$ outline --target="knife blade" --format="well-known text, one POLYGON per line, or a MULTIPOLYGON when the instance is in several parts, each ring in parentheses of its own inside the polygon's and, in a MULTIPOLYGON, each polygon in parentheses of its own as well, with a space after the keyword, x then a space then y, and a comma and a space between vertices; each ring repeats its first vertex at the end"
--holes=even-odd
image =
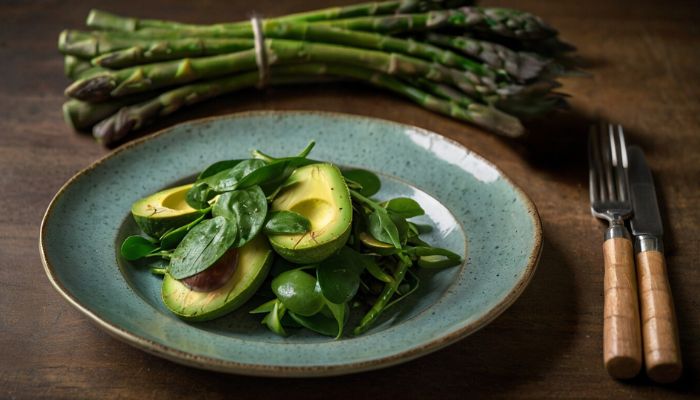
POLYGON ((676 320, 670 286, 668 280, 662 242, 663 227, 652 174, 641 149, 631 145, 628 149, 628 181, 633 208, 633 216, 630 221, 630 226, 635 239, 636 263, 642 325, 642 335, 647 375, 656 382, 667 383, 677 380, 682 372, 682 365, 676 320))
MULTIPOLYGON (((628 151, 629 164, 628 171, 628 178, 634 213, 630 221, 630 226, 633 234, 641 246, 646 250, 651 250, 650 247, 663 252, 662 240, 663 232, 663 224, 661 218, 652 174, 647 164, 642 150, 638 147, 634 146, 629 146, 628 151)), ((637 251, 643 250, 638 248, 637 251)))

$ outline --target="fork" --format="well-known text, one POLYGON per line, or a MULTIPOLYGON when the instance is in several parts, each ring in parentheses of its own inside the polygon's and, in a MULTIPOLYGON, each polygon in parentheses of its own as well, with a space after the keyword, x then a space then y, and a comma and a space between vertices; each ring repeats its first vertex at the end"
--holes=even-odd
POLYGON ((624 221, 631 216, 633 210, 630 197, 627 176, 627 150, 623 131, 620 125, 601 123, 591 127, 589 138, 589 176, 591 211, 594 216, 610 222, 604 236, 603 252, 604 258, 604 333, 603 352, 605 368, 613 378, 624 379, 635 377, 641 368, 642 360, 639 310, 632 243, 624 221))

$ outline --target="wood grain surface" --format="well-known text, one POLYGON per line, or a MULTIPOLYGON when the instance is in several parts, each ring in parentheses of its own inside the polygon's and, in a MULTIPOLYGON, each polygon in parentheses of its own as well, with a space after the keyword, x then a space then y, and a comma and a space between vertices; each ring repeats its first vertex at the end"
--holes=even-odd
POLYGON ((563 38, 578 45, 580 60, 591 76, 564 79, 563 91, 571 95, 572 110, 532 124, 530 138, 514 143, 419 108, 401 98, 356 84, 329 84, 245 91, 196 106, 154 127, 151 131, 189 119, 255 109, 316 109, 366 115, 417 125, 451 137, 495 163, 531 196, 541 213, 544 230, 544 247, 538 271, 522 297, 505 313, 479 332, 439 352, 381 371, 327 379, 264 379, 212 373, 177 365, 132 348, 99 330, 61 298, 45 278, 38 252, 38 229, 44 211, 53 195, 69 177, 107 152, 89 137, 71 132, 61 121, 62 92, 67 82, 56 46, 58 32, 66 27, 81 28, 89 8, 97 7, 124 14, 199 22, 243 19, 253 10, 268 16, 315 8, 330 2, 318 0, 199 1, 125 0, 119 2, 35 0, 0 2, 0 284, 0 398, 61 399, 104 398, 309 398, 588 398, 643 399, 695 397, 700 395, 700 245, 700 51, 700 3, 696 0, 659 2, 648 0, 485 1, 490 5, 516 6, 542 16, 561 31, 563 38), (604 226, 589 214, 585 144, 586 126, 594 115, 625 124, 629 142, 643 146, 656 178, 668 234, 665 239, 669 281, 675 302, 685 374, 676 384, 665 386, 653 383, 642 374, 631 381, 619 382, 609 378, 602 363, 603 307, 603 259, 601 248, 604 226))

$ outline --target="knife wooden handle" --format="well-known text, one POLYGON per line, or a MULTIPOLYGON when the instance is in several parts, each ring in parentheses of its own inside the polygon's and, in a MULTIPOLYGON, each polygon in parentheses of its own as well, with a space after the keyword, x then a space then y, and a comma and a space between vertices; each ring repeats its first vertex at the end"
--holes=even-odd
POLYGON ((640 326, 637 291, 632 244, 630 240, 624 237, 615 237, 604 241, 603 250, 605 266, 604 283, 604 344, 603 348, 604 358, 604 364, 610 376, 619 379, 627 379, 636 376, 641 369, 642 361, 640 326))
POLYGON ((682 364, 676 319, 670 287, 667 276, 665 258, 661 251, 642 251, 636 255, 639 292, 640 297, 644 354, 647 375, 653 380, 660 383, 669 383, 678 379, 682 372, 682 364))

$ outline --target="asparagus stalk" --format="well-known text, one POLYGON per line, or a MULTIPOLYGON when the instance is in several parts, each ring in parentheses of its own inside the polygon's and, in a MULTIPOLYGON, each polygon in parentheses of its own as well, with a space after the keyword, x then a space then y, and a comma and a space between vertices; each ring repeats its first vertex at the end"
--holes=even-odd
POLYGON ((184 58, 217 55, 235 52, 254 48, 255 44, 253 39, 241 38, 227 39, 205 38, 188 38, 190 39, 158 40, 151 43, 138 45, 102 54, 92 59, 92 64, 108 68, 123 68, 136 65, 184 58))
MULTIPOLYGON (((275 18, 276 21, 295 22, 306 22, 357 17, 422 12, 432 10, 449 9, 471 4, 472 0, 400 0, 397 1, 372 2, 339 7, 335 7, 292 14, 275 18)), ((119 16, 108 12, 92 9, 89 14, 86 23, 88 27, 105 30, 132 31, 151 28, 179 30, 214 26, 218 29, 227 29, 236 28, 247 25, 247 21, 206 25, 189 24, 153 19, 143 19, 119 16)))
MULTIPOLYGON (((312 21, 311 25, 323 25, 346 29, 391 34, 443 28, 454 28, 521 40, 529 40, 551 38, 558 33, 546 24, 538 17, 528 13, 516 10, 500 8, 462 7, 455 9, 429 11, 420 13, 356 17, 352 18, 312 21)), ((96 23, 95 18, 103 12, 94 11, 88 18, 88 26, 137 33, 143 36, 156 36, 174 32, 190 36, 233 37, 245 36, 251 29, 250 20, 231 24, 193 25, 161 21, 157 24, 146 24, 141 20, 114 16, 110 14, 110 18, 123 19, 129 21, 122 23, 96 23)), ((284 22, 273 19, 272 22, 284 22)))
POLYGON ((549 64, 551 60, 541 57, 534 53, 514 51, 502 45, 481 40, 474 39, 467 36, 452 36, 434 33, 428 33, 424 38, 429 42, 437 45, 451 48, 482 61, 493 68, 500 70, 504 70, 510 75, 521 81, 524 81, 536 78, 545 66, 549 64))
MULTIPOLYGON (((495 78, 498 73, 488 67, 451 51, 410 39, 401 39, 374 33, 353 31, 326 26, 318 26, 311 24, 264 21, 262 25, 264 35, 268 38, 289 39, 335 44, 400 53, 439 63, 448 67, 463 69, 484 77, 495 78)), ((199 56, 215 55, 254 47, 253 40, 200 38, 157 42, 148 46, 140 45, 99 56, 92 60, 94 64, 111 68, 135 65, 140 63, 199 56)), ((239 29, 236 35, 253 39, 254 35, 251 27, 239 29)))
POLYGON ((62 109, 65 122, 75 130, 80 131, 90 130, 95 124, 117 112, 122 107, 147 100, 153 94, 143 94, 132 97, 126 97, 108 102, 94 103, 85 102, 75 99, 71 99, 64 103, 62 109))
MULTIPOLYGON (((336 63, 366 68, 392 75, 409 76, 422 76, 434 81, 455 85, 466 93, 486 102, 491 103, 519 92, 523 87, 498 85, 492 79, 480 77, 469 71, 460 71, 400 54, 309 42, 272 39, 267 39, 265 43, 269 65, 303 62, 336 63)), ((89 78, 76 81, 65 90, 66 95, 85 101, 101 101, 126 95, 199 80, 212 78, 257 68, 255 51, 251 49, 222 55, 157 63, 106 72, 89 78)))
POLYGON ((411 31, 432 30, 443 28, 451 28, 477 32, 521 40, 543 39, 555 36, 557 32, 546 24, 538 17, 528 13, 516 10, 501 8, 462 7, 458 9, 434 11, 418 14, 410 14, 376 17, 359 17, 340 20, 321 21, 313 24, 329 25, 352 30, 370 31, 389 34, 404 33, 411 31))
MULTIPOLYGON (((271 84, 308 81, 319 76, 331 76, 354 79, 387 89, 408 98, 430 110, 477 125, 499 134, 516 138, 525 132, 518 119, 495 109, 473 102, 461 106, 453 101, 441 99, 411 86, 388 75, 359 67, 318 63, 272 66, 271 75, 271 84)), ((121 108, 117 113, 97 124, 93 129, 94 136, 100 141, 108 145, 121 140, 131 132, 149 124, 156 118, 170 114, 185 106, 238 90, 257 86, 259 77, 256 70, 240 74, 182 86, 168 91, 152 99, 134 105, 121 108)))

